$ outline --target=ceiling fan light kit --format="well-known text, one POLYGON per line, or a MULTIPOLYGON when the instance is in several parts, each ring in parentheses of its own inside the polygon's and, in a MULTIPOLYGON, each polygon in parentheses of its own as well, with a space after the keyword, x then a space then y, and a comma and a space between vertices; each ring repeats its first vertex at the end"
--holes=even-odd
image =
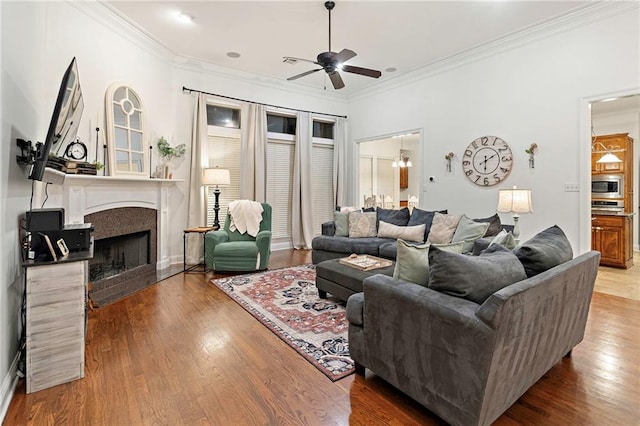
POLYGON ((354 51, 347 49, 343 49, 338 53, 331 51, 331 11, 335 6, 334 1, 326 1, 324 4, 329 14, 329 47, 327 52, 323 52, 317 55, 317 61, 306 59, 291 57, 284 57, 283 62, 291 64, 297 63, 298 61, 309 62, 320 66, 322 68, 313 69, 291 77, 286 80, 291 81, 319 71, 324 70, 328 75, 335 89, 340 89, 345 87, 344 81, 338 71, 339 70, 346 72, 374 78, 379 78, 382 73, 376 70, 343 64, 357 55, 354 51))

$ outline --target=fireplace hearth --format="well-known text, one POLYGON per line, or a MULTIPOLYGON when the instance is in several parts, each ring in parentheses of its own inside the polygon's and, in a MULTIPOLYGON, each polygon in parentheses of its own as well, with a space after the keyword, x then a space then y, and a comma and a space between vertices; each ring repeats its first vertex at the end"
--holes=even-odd
POLYGON ((136 292, 156 282, 157 223, 156 210, 138 207, 125 207, 105 210, 85 216, 85 222, 94 224, 94 258, 89 262, 90 276, 89 280, 93 285, 91 293, 92 300, 100 306, 107 304, 136 292))

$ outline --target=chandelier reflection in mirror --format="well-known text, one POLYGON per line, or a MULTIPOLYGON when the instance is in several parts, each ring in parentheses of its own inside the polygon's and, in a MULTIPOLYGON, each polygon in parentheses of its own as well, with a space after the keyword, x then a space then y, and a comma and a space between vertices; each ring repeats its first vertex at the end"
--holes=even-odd
POLYGON ((395 138, 400 137, 401 139, 400 155, 392 161, 392 167, 395 168, 399 167, 401 168, 408 167, 412 167, 412 163, 410 159, 411 158, 406 155, 406 151, 403 150, 403 142, 404 136, 409 136, 413 134, 409 134, 405 135, 396 135, 391 138, 395 138))

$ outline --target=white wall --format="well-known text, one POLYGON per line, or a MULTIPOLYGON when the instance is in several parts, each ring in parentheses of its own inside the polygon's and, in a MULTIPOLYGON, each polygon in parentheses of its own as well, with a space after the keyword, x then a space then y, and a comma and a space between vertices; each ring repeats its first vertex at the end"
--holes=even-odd
POLYGON ((41 91, 40 70, 43 65, 43 55, 38 46, 44 41, 44 16, 41 9, 33 3, 0 2, 0 18, 2 33, 1 56, 0 115, 2 119, 2 134, 0 148, 0 219, 2 228, 0 244, 0 349, 0 420, 4 416, 13 387, 16 367, 14 362, 17 351, 20 329, 20 308, 24 286, 24 277, 20 265, 19 236, 17 227, 19 215, 29 209, 31 182, 27 178, 27 172, 17 165, 15 158, 19 153, 16 143, 17 138, 36 141, 43 120, 39 116, 41 91), (34 53, 25 57, 21 53, 25 49, 34 53), (16 34, 21 34, 19 47, 16 41, 16 34))
MULTIPOLYGON (((533 214, 520 218, 521 238, 526 239, 542 229, 557 223, 566 232, 576 252, 588 250, 588 221, 580 207, 589 195, 590 188, 582 188, 581 192, 564 192, 564 183, 580 182, 582 174, 588 176, 590 167, 581 157, 580 101, 586 97, 631 88, 640 88, 640 47, 638 35, 639 21, 637 9, 491 55, 469 63, 447 64, 447 68, 426 70, 421 78, 407 79, 407 84, 382 85, 374 92, 360 96, 350 103, 350 126, 352 138, 358 140, 409 128, 424 128, 423 176, 435 175, 435 183, 423 182, 420 206, 431 209, 447 209, 453 213, 466 213, 473 217, 486 217, 496 212, 498 189, 515 185, 533 190, 533 214), (514 155, 514 165, 510 176, 499 186, 482 189, 469 182, 462 174, 460 159, 465 148, 472 140, 484 135, 497 135, 509 143, 514 155), (529 169, 526 150, 535 141, 539 147, 535 169, 529 169), (457 154, 453 164, 454 173, 444 175, 443 158, 450 150, 457 154), (585 229, 579 229, 582 221, 585 229)), ((510 215, 502 215, 503 223, 513 223, 510 215)), ((587 129, 585 145, 591 134, 587 129)))

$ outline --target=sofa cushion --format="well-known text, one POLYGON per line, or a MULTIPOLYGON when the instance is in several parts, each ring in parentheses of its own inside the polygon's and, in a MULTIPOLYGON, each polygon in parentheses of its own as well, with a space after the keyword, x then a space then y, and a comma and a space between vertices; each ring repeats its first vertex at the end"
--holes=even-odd
POLYGON ((342 212, 337 211, 334 212, 335 232, 334 236, 341 237, 348 237, 349 233, 348 212, 342 212))
POLYGON ((497 235, 503 229, 501 221, 498 213, 493 214, 495 215, 485 218, 478 218, 472 219, 476 222, 489 223, 489 226, 484 236, 486 237, 493 236, 497 235))
POLYGON ((534 276, 549 269, 572 259, 573 255, 571 244, 562 230, 556 225, 555 225, 540 232, 529 240, 514 249, 514 253, 520 261, 524 267, 528 277, 534 276))
POLYGON ((409 223, 410 215, 409 208, 405 207, 397 210, 395 209, 389 209, 379 208, 376 210, 377 216, 377 222, 382 221, 393 224, 399 226, 405 226, 409 223))
POLYGON ((477 222, 469 218, 465 215, 462 215, 459 221, 451 240, 452 243, 459 242, 464 242, 463 253, 470 253, 473 249, 474 241, 482 237, 485 233, 490 224, 486 222, 477 222))
MULTIPOLYGON (((431 244, 427 243, 416 245, 409 244, 400 238, 397 242, 397 250, 396 263, 393 276, 395 278, 424 286, 427 286, 429 278, 429 266, 428 255, 431 244)), ((455 244, 435 245, 442 250, 458 253, 462 253, 464 244, 461 242, 455 244)))
POLYGON ((493 293, 509 285, 527 278, 524 268, 514 253, 498 244, 490 247, 478 256, 471 256, 448 252, 435 247, 429 249, 429 280, 428 287, 441 292, 466 299, 481 304, 493 293))
POLYGON ((379 246, 378 256, 389 259, 395 260, 397 256, 397 242, 395 239, 394 241, 386 240, 387 241, 379 246))
POLYGON ((439 244, 445 244, 450 243, 459 222, 460 216, 445 214, 443 214, 436 212, 434 216, 431 228, 427 238, 427 242, 439 244))
POLYGON ((313 250, 318 250, 337 253, 344 253, 346 256, 353 253, 360 254, 368 254, 378 256, 378 249, 382 244, 391 242, 391 240, 382 238, 370 237, 372 238, 356 238, 327 236, 316 236, 312 241, 312 246, 313 250))
POLYGON ((376 212, 350 212, 348 217, 349 227, 349 238, 359 238, 376 237, 377 233, 376 228, 376 212))
POLYGON ((423 242, 424 234, 425 224, 413 226, 398 226, 380 220, 378 228, 378 237, 383 238, 403 239, 403 240, 422 243, 423 242))
MULTIPOLYGON (((423 241, 426 241, 431 228, 434 215, 437 211, 430 211, 422 210, 418 208, 413 208, 409 219, 408 226, 413 226, 421 224, 425 224, 425 233, 423 241)), ((442 210, 437 212, 445 214, 449 211, 445 210, 442 210)))

